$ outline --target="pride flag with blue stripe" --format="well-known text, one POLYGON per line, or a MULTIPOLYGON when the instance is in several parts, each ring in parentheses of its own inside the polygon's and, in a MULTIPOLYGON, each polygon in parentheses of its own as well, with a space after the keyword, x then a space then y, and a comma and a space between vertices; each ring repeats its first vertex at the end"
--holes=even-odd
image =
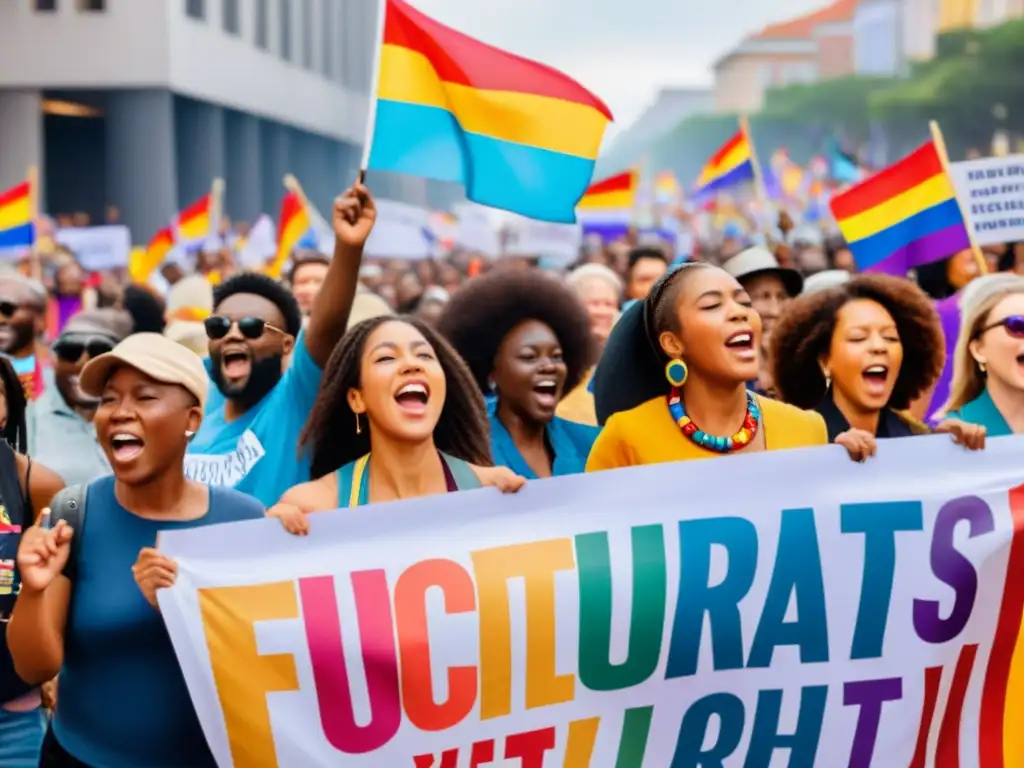
POLYGON ((30 247, 34 242, 34 226, 32 213, 31 196, 32 191, 30 182, 26 181, 0 194, 0 249, 19 247, 23 246, 30 247))
POLYGON ((909 269, 941 260, 971 246, 968 230, 952 184, 935 141, 929 141, 910 155, 876 175, 832 199, 831 208, 836 221, 852 253, 860 271, 886 273, 903 277, 909 269))
POLYGON ((741 129, 732 137, 709 159, 695 183, 693 197, 700 198, 731 188, 748 181, 753 181, 755 177, 753 148, 745 132, 741 129))
POLYGON ((611 113, 602 101, 567 76, 551 68, 484 44, 433 20, 401 0, 386 0, 384 29, 367 168, 462 183, 470 201, 545 221, 575 224, 575 207, 590 183, 595 162, 611 113))

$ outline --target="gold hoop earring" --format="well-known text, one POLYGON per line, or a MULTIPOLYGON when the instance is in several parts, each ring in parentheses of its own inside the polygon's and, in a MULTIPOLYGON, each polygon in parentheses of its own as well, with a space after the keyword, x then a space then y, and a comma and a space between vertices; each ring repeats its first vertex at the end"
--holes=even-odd
POLYGON ((362 429, 361 431, 360 414, 355 412, 356 430, 356 435, 361 434, 362 429))

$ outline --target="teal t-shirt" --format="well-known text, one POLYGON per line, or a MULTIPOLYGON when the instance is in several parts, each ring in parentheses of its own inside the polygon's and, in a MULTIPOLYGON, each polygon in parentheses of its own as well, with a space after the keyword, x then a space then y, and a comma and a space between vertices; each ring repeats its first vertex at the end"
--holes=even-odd
MULTIPOLYGON (((287 490, 310 479, 310 458, 308 453, 300 457, 297 446, 301 432, 316 399, 323 371, 310 356, 303 331, 298 337, 289 367, 273 390, 240 418, 229 423, 225 419, 224 398, 218 395, 210 400, 200 429, 191 442, 186 460, 186 474, 192 479, 206 484, 232 487, 254 497, 268 507, 276 503, 287 490)), ((211 380, 211 391, 217 389, 211 380)))
POLYGON ((59 676, 58 707, 53 722, 54 736, 66 752, 87 765, 114 768, 216 768, 161 615, 145 600, 130 571, 142 548, 155 546, 158 531, 201 527, 214 524, 263 518, 264 507, 251 497, 227 488, 211 487, 208 514, 194 521, 163 522, 137 517, 115 500, 113 476, 104 476, 89 486, 80 540, 66 628, 64 663, 59 676))

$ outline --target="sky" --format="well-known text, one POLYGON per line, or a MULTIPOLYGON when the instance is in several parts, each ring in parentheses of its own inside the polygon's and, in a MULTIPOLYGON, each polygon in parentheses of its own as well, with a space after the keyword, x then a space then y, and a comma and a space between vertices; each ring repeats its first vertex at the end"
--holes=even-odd
POLYGON ((596 0, 410 0, 414 6, 439 21, 490 44, 542 62, 568 73, 604 100, 616 118, 608 138, 626 128, 651 103, 660 87, 712 85, 711 64, 746 36, 771 23, 788 19, 828 4, 828 0, 596 0))

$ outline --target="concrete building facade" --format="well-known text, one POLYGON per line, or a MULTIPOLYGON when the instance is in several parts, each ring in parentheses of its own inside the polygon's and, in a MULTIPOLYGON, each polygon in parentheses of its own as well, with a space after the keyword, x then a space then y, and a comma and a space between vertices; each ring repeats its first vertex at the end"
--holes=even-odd
MULTIPOLYGON (((106 205, 117 205, 136 242, 144 242, 180 209, 206 192, 215 176, 226 179, 225 212, 233 218, 251 220, 261 212, 278 213, 284 173, 295 173, 321 210, 357 175, 369 98, 378 6, 374 0, 3 0, 0 4, 0 189, 18 182, 30 165, 40 169, 45 211, 84 211, 99 219, 106 205)), ((459 196, 457 191, 419 179, 380 174, 370 179, 376 195, 424 205, 459 196)))
POLYGON ((755 113, 763 108, 766 92, 770 89, 846 75, 853 73, 854 57, 852 18, 859 0, 836 0, 831 4, 810 14, 771 25, 743 40, 714 64, 715 109, 719 112, 755 113))

